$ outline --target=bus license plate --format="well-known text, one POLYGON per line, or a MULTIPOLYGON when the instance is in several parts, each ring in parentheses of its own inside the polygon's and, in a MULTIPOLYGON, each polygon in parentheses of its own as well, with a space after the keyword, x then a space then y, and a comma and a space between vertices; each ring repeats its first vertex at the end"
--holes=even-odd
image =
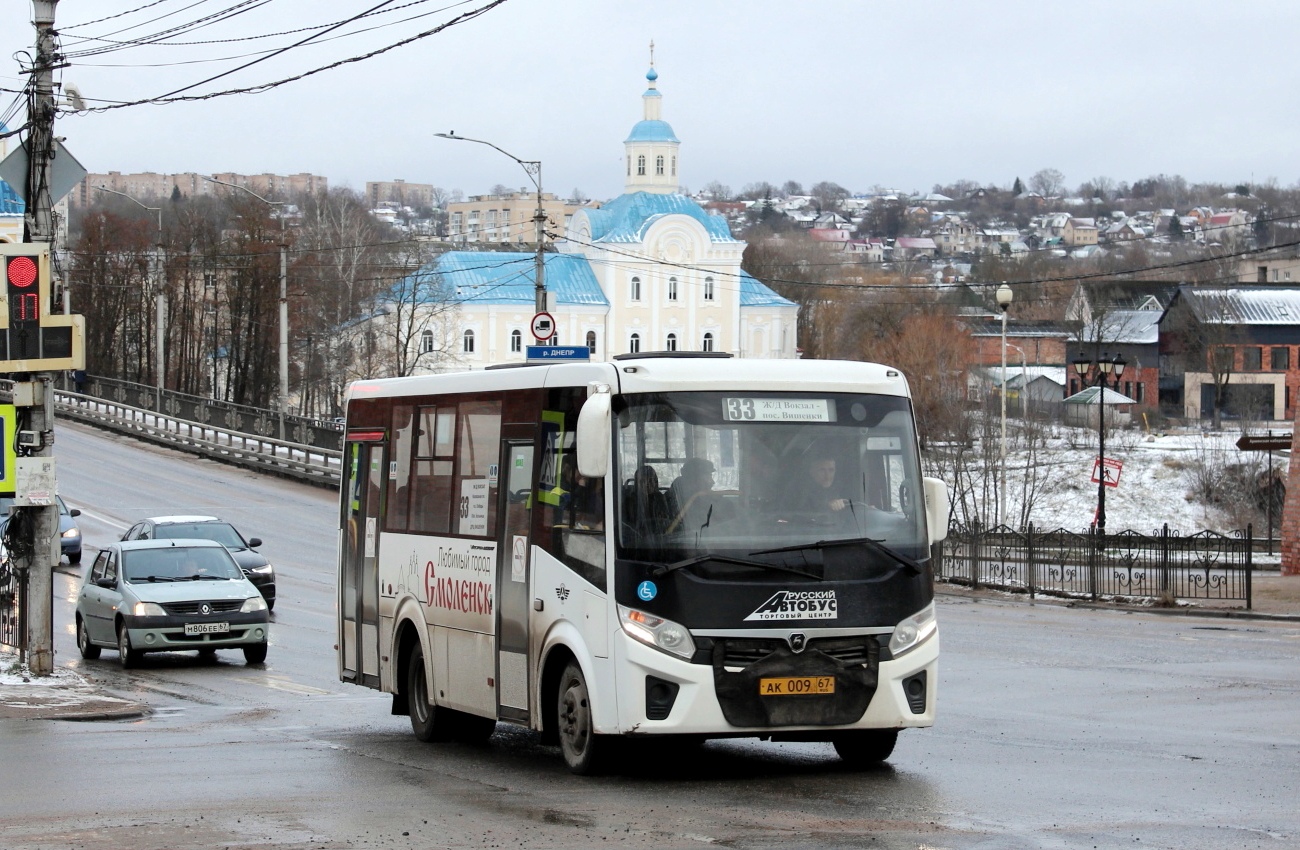
POLYGON ((217 634, 228 633, 230 629, 229 623, 225 622, 207 623, 185 624, 184 629, 184 634, 188 636, 208 634, 217 634))
POLYGON ((824 695, 835 693, 835 678, 831 676, 814 676, 812 677, 795 677, 761 678, 759 684, 760 696, 824 695))

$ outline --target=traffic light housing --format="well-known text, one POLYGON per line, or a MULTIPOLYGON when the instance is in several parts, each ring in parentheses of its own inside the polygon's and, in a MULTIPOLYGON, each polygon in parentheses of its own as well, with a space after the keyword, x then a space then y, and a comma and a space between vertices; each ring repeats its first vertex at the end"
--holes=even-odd
POLYGON ((0 281, 3 285, 3 302, 0 306, 0 373, 55 371, 85 368, 84 337, 84 317, 79 315, 57 314, 51 311, 50 257, 48 243, 0 243, 0 281))

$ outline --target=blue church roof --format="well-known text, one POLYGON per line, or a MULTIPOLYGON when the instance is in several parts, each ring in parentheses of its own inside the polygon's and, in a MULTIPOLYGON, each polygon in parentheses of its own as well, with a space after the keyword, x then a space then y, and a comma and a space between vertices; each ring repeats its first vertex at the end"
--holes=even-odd
POLYGON ((748 273, 742 271, 740 282, 740 307, 795 306, 795 303, 783 297, 748 273))
POLYGON ((634 192, 617 197, 600 208, 585 210, 591 224, 591 237, 593 242, 614 242, 631 243, 642 242, 649 227, 662 216, 680 214, 692 217, 704 227, 712 242, 736 242, 725 219, 720 216, 709 215, 698 203, 681 194, 662 194, 643 192, 634 192))
MULTIPOLYGON (((665 142, 680 143, 671 127, 666 121, 654 119, 647 119, 638 122, 634 125, 625 143, 636 142, 665 142)), ((659 96, 658 92, 653 90, 646 93, 659 96)))
MULTIPOLYGON (((535 253, 453 251, 445 253, 393 288, 399 290, 414 280, 421 291, 418 297, 420 302, 451 297, 461 304, 513 304, 532 307, 535 303, 535 253)), ((545 282, 547 290, 554 293, 558 304, 608 307, 608 303, 586 259, 582 256, 550 253, 544 255, 545 282)))
MULTIPOLYGON (((0 215, 23 215, 25 211, 25 204, 19 194, 4 180, 0 179, 0 215)), ((8 127, 0 121, 0 133, 8 132, 8 127)))

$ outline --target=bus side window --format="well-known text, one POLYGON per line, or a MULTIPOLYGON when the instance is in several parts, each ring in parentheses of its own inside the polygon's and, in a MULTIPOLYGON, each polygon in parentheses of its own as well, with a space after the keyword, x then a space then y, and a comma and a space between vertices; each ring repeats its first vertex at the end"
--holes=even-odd
POLYGON ((586 397, 586 388, 565 387, 547 390, 545 418, 558 427, 549 439, 554 441, 543 446, 558 460, 558 481, 549 481, 545 463, 539 465, 542 479, 537 482, 536 491, 547 509, 535 512, 542 527, 535 538, 544 549, 576 573, 602 590, 606 589, 605 546, 605 479, 587 479, 577 474, 576 451, 573 444, 579 410, 586 397))
POLYGON ((411 487, 411 462, 413 450, 414 424, 414 408, 410 405, 394 405, 392 432, 393 436, 387 481, 386 530, 400 532, 407 531, 409 520, 408 515, 411 487))
POLYGON ((453 452, 455 440, 456 413, 454 406, 444 405, 440 407, 420 407, 417 415, 416 456, 414 463, 409 529, 416 532, 447 533, 450 529, 450 516, 452 504, 453 452))

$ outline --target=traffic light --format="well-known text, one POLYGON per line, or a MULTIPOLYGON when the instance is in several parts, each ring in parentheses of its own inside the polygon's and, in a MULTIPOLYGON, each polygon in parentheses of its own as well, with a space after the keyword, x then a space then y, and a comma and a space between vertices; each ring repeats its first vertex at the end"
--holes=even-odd
POLYGON ((0 373, 6 373, 84 369, 84 316, 51 313, 50 257, 48 245, 43 243, 0 244, 0 269, 3 273, 4 308, 0 310, 0 373))

